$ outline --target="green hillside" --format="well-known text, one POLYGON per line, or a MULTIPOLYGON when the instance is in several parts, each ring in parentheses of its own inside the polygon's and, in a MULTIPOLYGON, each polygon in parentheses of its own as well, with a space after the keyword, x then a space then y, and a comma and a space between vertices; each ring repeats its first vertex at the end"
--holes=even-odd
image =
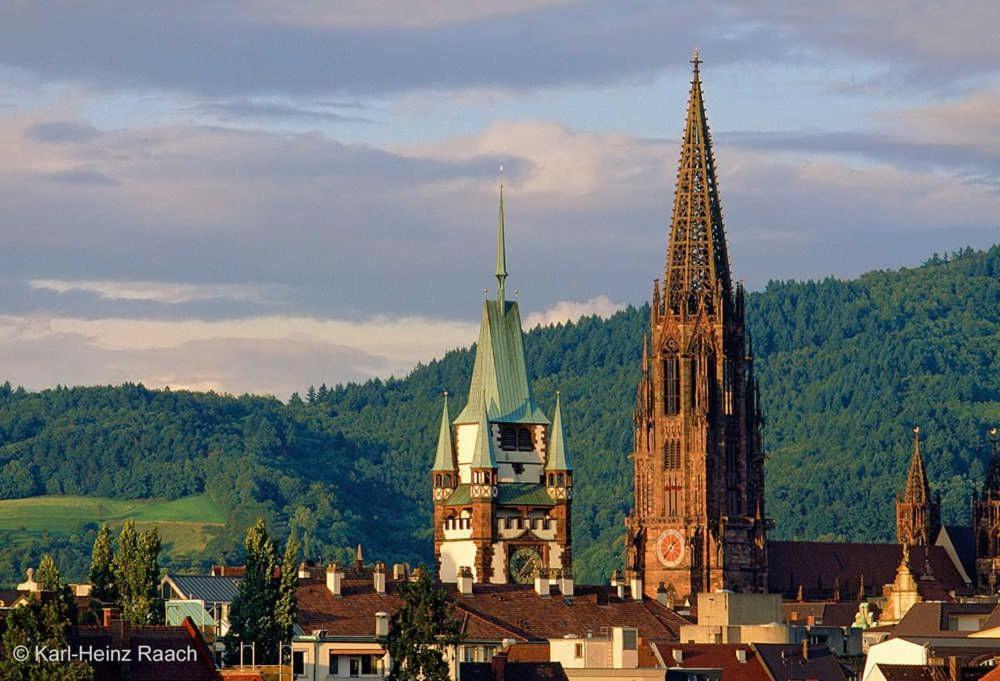
MULTIPOLYGON (((34 393, 0 387, 0 500, 55 493, 128 499, 206 497, 222 511, 228 530, 212 535, 198 556, 167 555, 176 566, 204 566, 215 559, 239 560, 238 533, 256 515, 265 515, 279 534, 294 530, 303 539, 309 556, 341 557, 353 543, 364 542, 367 555, 390 560, 430 560, 431 536, 427 470, 432 458, 442 389, 452 392, 456 405, 464 402, 472 361, 471 352, 463 349, 416 369, 406 378, 309 391, 310 398, 283 404, 271 398, 147 390, 141 386, 57 389, 34 393)), ((766 419, 768 512, 777 522, 775 537, 887 540, 894 536, 892 497, 904 480, 913 423, 921 424, 932 486, 942 494, 946 521, 967 521, 970 491, 981 479, 988 456, 985 429, 1000 418, 1000 246, 985 252, 965 251, 912 269, 870 273, 854 281, 776 282, 747 298, 766 419)), ((618 561, 622 521, 631 499, 631 412, 648 307, 628 309, 611 317, 531 330, 524 343, 539 405, 550 412, 556 387, 561 389, 570 449, 577 472, 573 533, 577 575, 583 581, 603 580, 618 561)), ((51 534, 0 548, 0 581, 10 581, 43 550, 53 550, 69 572, 82 570, 89 547, 87 531, 67 538, 51 534)))

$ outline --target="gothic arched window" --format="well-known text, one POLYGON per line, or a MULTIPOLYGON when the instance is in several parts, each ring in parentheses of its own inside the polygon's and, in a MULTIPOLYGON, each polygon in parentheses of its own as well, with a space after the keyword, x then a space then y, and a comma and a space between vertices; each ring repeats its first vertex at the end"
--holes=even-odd
POLYGON ((662 362, 663 375, 664 409, 664 413, 668 415, 674 415, 680 412, 680 362, 676 353, 672 352, 665 357, 662 362))

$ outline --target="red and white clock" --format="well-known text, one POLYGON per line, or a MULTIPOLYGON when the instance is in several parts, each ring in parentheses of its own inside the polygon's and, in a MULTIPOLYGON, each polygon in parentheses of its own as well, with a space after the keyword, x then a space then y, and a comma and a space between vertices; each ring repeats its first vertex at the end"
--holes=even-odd
POLYGON ((671 568, 678 566, 683 560, 685 552, 685 540, 683 535, 678 529, 668 529, 661 532, 656 541, 656 549, 657 557, 662 564, 666 567, 671 568))

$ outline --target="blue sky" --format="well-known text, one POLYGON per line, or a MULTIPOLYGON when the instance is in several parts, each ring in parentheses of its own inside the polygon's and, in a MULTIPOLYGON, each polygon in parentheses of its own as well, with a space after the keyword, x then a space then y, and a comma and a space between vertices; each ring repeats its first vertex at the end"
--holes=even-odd
POLYGON ((413 364, 474 340, 482 291, 491 281, 498 167, 504 163, 511 277, 531 326, 643 302, 663 265, 677 149, 689 85, 691 49, 699 46, 735 275, 757 289, 772 279, 854 276, 869 269, 917 265, 930 254, 999 240, 1000 48, 995 9, 990 2, 686 3, 463 0, 155 3, 50 1, 0 5, 0 340, 4 378, 32 387, 141 380, 149 384, 288 394, 309 384, 405 373, 413 364))

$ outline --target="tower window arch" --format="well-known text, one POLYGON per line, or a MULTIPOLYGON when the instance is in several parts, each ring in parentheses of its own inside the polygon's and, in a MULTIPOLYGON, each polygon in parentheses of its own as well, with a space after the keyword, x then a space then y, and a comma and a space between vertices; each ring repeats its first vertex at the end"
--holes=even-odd
POLYGON ((517 449, 520 451, 532 451, 534 448, 531 433, 529 429, 525 427, 523 427, 517 430, 517 449))
POLYGON ((676 352, 671 352, 662 360, 663 385, 664 413, 668 415, 676 415, 680 410, 680 361, 676 352))
POLYGON ((504 450, 513 450, 517 449, 517 432, 514 426, 508 425, 503 425, 500 430, 501 438, 501 448, 504 450))

